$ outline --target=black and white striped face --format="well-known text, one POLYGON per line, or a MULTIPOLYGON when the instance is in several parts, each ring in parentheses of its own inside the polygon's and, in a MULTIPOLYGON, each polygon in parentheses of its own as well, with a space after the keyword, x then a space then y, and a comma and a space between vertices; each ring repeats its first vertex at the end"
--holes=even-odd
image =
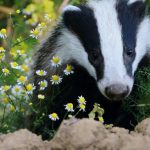
POLYGON ((73 6, 68 6, 64 9, 63 16, 63 22, 66 28, 62 31, 62 35, 59 40, 62 45, 62 51, 58 51, 57 54, 61 56, 66 62, 70 58, 76 60, 79 64, 87 69, 89 73, 97 82, 99 89, 103 95, 109 99, 118 100, 128 96, 132 89, 134 81, 134 73, 136 70, 139 63, 144 56, 147 52, 150 36, 150 22, 149 18, 145 17, 145 2, 141 0, 91 0, 86 5, 77 7, 73 6))

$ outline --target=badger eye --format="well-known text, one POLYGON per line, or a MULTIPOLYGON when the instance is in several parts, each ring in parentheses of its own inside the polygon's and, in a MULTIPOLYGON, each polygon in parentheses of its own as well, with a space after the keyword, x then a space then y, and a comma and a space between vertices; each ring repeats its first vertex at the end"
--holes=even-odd
POLYGON ((134 50, 125 46, 124 45, 124 50, 127 56, 132 57, 134 56, 135 52, 134 50))
POLYGON ((97 59, 98 57, 98 52, 97 51, 93 51, 92 54, 93 59, 97 59))
POLYGON ((134 54, 133 50, 129 50, 125 53, 129 56, 132 56, 134 54))

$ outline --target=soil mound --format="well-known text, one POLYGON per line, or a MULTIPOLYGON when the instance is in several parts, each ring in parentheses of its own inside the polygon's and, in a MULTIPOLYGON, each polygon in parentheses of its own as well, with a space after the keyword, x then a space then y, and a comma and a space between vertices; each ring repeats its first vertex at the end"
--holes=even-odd
POLYGON ((108 129, 107 129, 100 123, 96 121, 87 119, 83 119, 79 120, 75 119, 68 120, 63 122, 57 133, 54 138, 50 141, 42 141, 41 137, 36 135, 25 129, 20 130, 15 132, 0 136, 0 150, 143 150, 150 150, 150 118, 148 118, 137 125, 134 132, 129 132, 128 130, 121 128, 115 127, 108 129))

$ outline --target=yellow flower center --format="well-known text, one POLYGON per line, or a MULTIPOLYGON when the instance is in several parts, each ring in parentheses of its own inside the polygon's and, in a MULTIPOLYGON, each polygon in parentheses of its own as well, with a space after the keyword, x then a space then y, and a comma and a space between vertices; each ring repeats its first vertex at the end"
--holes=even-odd
POLYGON ((9 74, 9 70, 5 68, 3 69, 3 73, 8 74, 9 74))
POLYGON ((72 103, 68 103, 67 106, 70 110, 71 109, 73 108, 73 104, 72 103))
POLYGON ((71 65, 67 65, 66 69, 69 73, 72 69, 72 66, 71 65))
POLYGON ((56 119, 58 116, 56 113, 53 113, 51 114, 52 118, 56 119))
POLYGON ((9 99, 8 98, 3 98, 2 102, 3 101, 6 105, 9 101, 9 99))
POLYGON ((17 67, 18 66, 17 62, 13 62, 12 65, 13 67, 17 67))
POLYGON ((28 84, 26 87, 27 91, 32 91, 33 89, 33 85, 32 84, 28 84))
POLYGON ((30 68, 29 67, 25 65, 21 65, 21 69, 22 68, 24 72, 29 72, 30 70, 30 68))
POLYGON ((19 92, 20 90, 20 88, 16 87, 15 90, 15 92, 19 92))
POLYGON ((42 27, 45 27, 46 25, 43 21, 41 24, 42 27))
POLYGON ((53 57, 53 62, 57 64, 61 61, 60 60, 59 57, 55 56, 57 57, 53 57))
POLYGON ((80 97, 79 100, 80 103, 84 103, 85 102, 85 98, 84 97, 80 97))
POLYGON ((33 32, 33 33, 35 36, 39 35, 39 32, 36 28, 33 32))
POLYGON ((42 87, 46 87, 46 83, 45 82, 41 82, 40 86, 42 87))
POLYGON ((57 75, 53 75, 52 78, 53 81, 59 81, 59 76, 57 75))
POLYGON ((10 86, 6 85, 4 87, 3 85, 3 90, 6 91, 8 91, 10 88, 10 86))
POLYGON ((20 76, 19 79, 20 82, 25 82, 26 81, 26 77, 24 76, 20 76))
POLYGON ((6 33, 6 29, 1 29, 0 33, 1 32, 2 35, 3 33, 5 36, 6 33))
POLYGON ((5 52, 4 48, 2 47, 0 47, 0 52, 5 52))
POLYGON ((84 104, 80 104, 79 106, 83 111, 85 109, 85 105, 84 104))

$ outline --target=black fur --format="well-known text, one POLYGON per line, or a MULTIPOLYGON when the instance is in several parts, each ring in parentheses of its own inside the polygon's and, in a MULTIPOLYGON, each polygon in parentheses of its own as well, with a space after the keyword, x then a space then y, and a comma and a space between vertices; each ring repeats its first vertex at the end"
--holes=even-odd
POLYGON ((72 32, 78 36, 85 49, 88 54, 89 61, 90 61, 92 65, 96 68, 97 78, 99 80, 103 77, 104 63, 103 57, 101 53, 100 36, 98 31, 97 22, 96 20, 92 9, 85 5, 86 6, 81 6, 79 7, 81 11, 70 11, 72 10, 66 11, 63 15, 63 21, 67 28, 72 31, 72 32))
POLYGON ((127 3, 129 2, 126 0, 122 1, 120 0, 117 5, 116 8, 116 9, 118 13, 118 18, 120 22, 122 29, 122 35, 124 47, 124 53, 123 55, 124 59, 124 63, 126 67, 127 71, 130 76, 133 76, 132 71, 132 64, 135 58, 136 54, 135 50, 136 44, 136 38, 138 27, 141 22, 143 19, 145 15, 145 11, 146 5, 141 1, 137 1, 132 4, 128 5, 127 3))

